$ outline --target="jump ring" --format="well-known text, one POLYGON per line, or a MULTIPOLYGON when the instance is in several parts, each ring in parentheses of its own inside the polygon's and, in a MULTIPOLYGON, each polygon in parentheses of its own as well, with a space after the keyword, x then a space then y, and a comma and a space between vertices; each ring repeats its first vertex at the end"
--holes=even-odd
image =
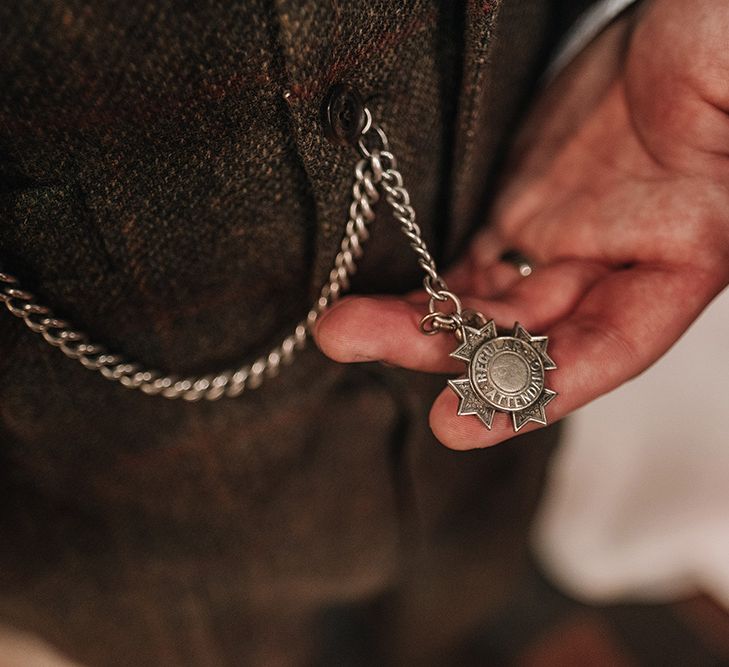
POLYGON ((422 318, 419 324, 419 328, 422 333, 430 336, 438 334, 441 330, 440 322, 438 321, 442 314, 437 312, 430 312, 422 318))
MULTIPOLYGON (((437 301, 444 302, 450 300, 454 306, 453 314, 459 317, 462 315, 462 305, 460 299, 452 292, 445 290, 441 290, 441 291, 431 296, 429 303, 429 309, 430 313, 435 312, 437 307, 436 304, 437 301)), ((441 311, 440 315, 445 315, 441 311)))

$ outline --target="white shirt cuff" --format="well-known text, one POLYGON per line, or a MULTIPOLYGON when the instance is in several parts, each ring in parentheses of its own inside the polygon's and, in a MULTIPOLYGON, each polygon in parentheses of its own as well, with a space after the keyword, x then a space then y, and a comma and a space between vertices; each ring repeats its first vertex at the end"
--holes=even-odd
POLYGON ((546 73, 544 79, 548 82, 555 78, 605 27, 624 10, 637 0, 602 0, 594 5, 581 16, 564 39, 546 73))

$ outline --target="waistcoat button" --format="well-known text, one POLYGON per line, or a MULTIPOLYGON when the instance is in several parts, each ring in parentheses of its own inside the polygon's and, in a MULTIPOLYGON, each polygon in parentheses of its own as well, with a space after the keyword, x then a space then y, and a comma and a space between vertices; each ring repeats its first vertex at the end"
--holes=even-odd
POLYGON ((358 91, 349 85, 340 83, 332 86, 325 99, 323 110, 323 118, 326 137, 332 142, 339 145, 352 145, 357 141, 366 122, 366 117, 364 111, 364 103, 358 91))

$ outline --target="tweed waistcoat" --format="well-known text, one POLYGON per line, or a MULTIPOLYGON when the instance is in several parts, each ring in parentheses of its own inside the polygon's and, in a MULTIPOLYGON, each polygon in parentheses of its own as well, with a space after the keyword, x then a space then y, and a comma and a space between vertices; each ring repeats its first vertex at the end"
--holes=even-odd
MULTIPOLYGON (((356 87, 390 137, 426 239, 444 266, 457 257, 475 226, 483 224, 498 158, 535 83, 550 45, 581 3, 425 0, 356 2, 302 0, 97 2, 36 0, 0 5, 0 261, 58 312, 111 349, 168 372, 193 373, 216 371, 263 353, 303 316, 329 270, 346 222, 356 151, 327 141, 320 111, 328 89, 341 81, 356 87)), ((374 366, 343 368, 312 350, 256 392, 212 404, 171 402, 125 390, 65 358, 8 315, 0 312, 0 525, 0 621, 39 633, 73 656, 94 664, 269 664, 279 650, 284 665, 320 652, 327 612, 387 594, 400 596, 397 646, 439 646, 507 589, 503 566, 523 551, 523 534, 551 438, 528 436, 509 448, 457 455, 439 448, 427 432, 427 407, 444 381, 374 366), (440 633, 423 630, 427 606, 452 614, 440 633), (465 580, 475 593, 464 601, 465 580)), ((361 292, 401 292, 418 286, 419 268, 387 211, 381 210, 352 289, 361 292)))

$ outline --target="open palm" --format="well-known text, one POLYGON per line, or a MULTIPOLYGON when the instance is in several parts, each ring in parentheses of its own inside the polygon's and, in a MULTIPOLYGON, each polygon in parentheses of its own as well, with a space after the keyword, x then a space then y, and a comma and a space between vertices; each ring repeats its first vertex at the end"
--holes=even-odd
MULTIPOLYGON (((640 13, 624 17, 601 35, 543 94, 519 136, 502 192, 492 211, 491 223, 474 239, 468 254, 448 275, 449 288, 463 297, 463 303, 510 329, 516 319, 533 333, 547 333, 557 370, 548 372, 548 385, 560 394, 548 407, 549 419, 557 419, 643 371, 668 349, 729 280, 729 52, 725 35, 729 33, 729 7, 721 0, 701 0, 691 4, 675 0, 655 0, 642 5, 640 13), (518 249, 534 261, 536 270, 526 279, 498 258, 508 248, 518 249)), ((464 364, 447 356, 457 344, 450 336, 423 337, 416 326, 424 312, 419 295, 404 298, 354 297, 343 300, 322 319, 314 335, 325 354, 340 362, 379 360, 417 370, 453 373, 464 372, 464 364)), ((457 450, 491 445, 513 436, 509 420, 497 417, 490 432, 474 417, 457 417, 458 397, 446 388, 433 405, 429 423, 442 443, 457 450)))

